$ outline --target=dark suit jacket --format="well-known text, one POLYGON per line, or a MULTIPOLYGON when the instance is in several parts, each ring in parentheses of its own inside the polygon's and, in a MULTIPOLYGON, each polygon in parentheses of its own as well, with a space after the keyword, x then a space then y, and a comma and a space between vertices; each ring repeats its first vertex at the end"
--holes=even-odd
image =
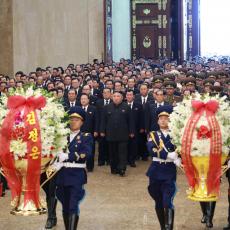
POLYGON ((90 105, 96 106, 96 103, 98 99, 96 96, 90 95, 90 105))
POLYGON ((100 126, 100 131, 101 133, 105 133, 107 141, 111 141, 124 142, 129 140, 129 134, 133 133, 134 135, 135 131, 134 122, 130 108, 126 103, 122 102, 121 104, 117 105, 113 103, 110 104, 104 107, 101 121, 100 126))
MULTIPOLYGON (((135 96, 135 100, 133 100, 137 103, 142 105, 142 101, 141 96, 142 95, 138 94, 136 95, 135 96)), ((154 100, 152 95, 150 94, 149 93, 146 103, 154 100)))
POLYGON ((132 116, 134 120, 135 130, 135 137, 140 131, 140 129, 144 129, 145 128, 144 125, 144 114, 142 105, 135 102, 133 102, 133 105, 131 109, 132 116))
POLYGON ((93 89, 93 96, 97 97, 97 99, 102 98, 102 94, 100 90, 98 89, 93 89))
MULTIPOLYGON (((103 110, 106 105, 104 103, 104 99, 98 99, 96 103, 96 114, 97 112, 96 121, 96 132, 99 132, 100 130, 100 123, 102 118, 102 114, 103 110)), ((111 99, 109 103, 112 103, 112 101, 111 99)))
POLYGON ((89 105, 86 112, 85 120, 81 128, 81 131, 84 132, 93 134, 96 129, 96 115, 97 117, 96 111, 96 107, 89 105))
MULTIPOLYGON (((134 95, 136 95, 140 93, 139 89, 135 88, 133 89, 134 95)), ((128 87, 126 90, 126 93, 129 89, 128 87)))
MULTIPOLYGON (((64 100, 64 106, 63 104, 65 111, 69 111, 70 107, 70 103, 68 99, 66 100, 64 100)), ((79 101, 77 100, 75 100, 75 106, 80 106, 79 101)))
MULTIPOLYGON (((153 102, 148 102, 145 107, 145 128, 147 132, 159 130, 158 119, 156 112, 157 107, 157 103, 156 105, 155 101, 151 101, 153 102)), ((164 102, 164 105, 168 105, 170 103, 164 102)))

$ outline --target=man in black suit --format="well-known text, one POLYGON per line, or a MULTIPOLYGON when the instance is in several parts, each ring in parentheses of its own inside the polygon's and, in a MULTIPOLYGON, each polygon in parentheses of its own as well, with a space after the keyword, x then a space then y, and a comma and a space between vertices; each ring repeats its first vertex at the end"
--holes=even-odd
POLYGON ((144 129, 144 117, 142 105, 135 102, 134 103, 134 98, 135 96, 133 91, 132 90, 128 90, 126 93, 126 99, 127 103, 131 110, 132 116, 134 120, 135 129, 134 138, 129 138, 128 149, 128 162, 131 167, 136 167, 135 161, 137 156, 138 145, 138 141, 141 129, 144 129))
POLYGON ((68 94, 68 92, 71 88, 71 76, 70 75, 66 75, 64 79, 65 90, 64 91, 64 97, 67 98, 68 94))
MULTIPOLYGON (((96 123, 97 123, 96 127, 96 131, 99 132, 100 126, 100 124, 104 107, 108 105, 112 102, 111 97, 111 89, 107 88, 104 88, 103 91, 103 99, 99 99, 96 104, 97 112, 97 119, 96 123)), ((99 136, 98 140, 99 146, 98 165, 98 166, 102 166, 106 164, 106 163, 109 164, 109 158, 108 147, 108 143, 105 137, 103 137, 99 136)))
POLYGON ((77 74, 72 74, 71 77, 72 75, 71 88, 75 89, 75 90, 77 94, 77 98, 80 98, 81 91, 80 82, 76 75, 77 74))
MULTIPOLYGON (((80 98, 80 100, 81 106, 86 113, 84 124, 81 127, 81 131, 85 133, 89 133, 95 138, 99 135, 98 134, 95 130, 96 130, 96 107, 89 105, 89 97, 88 95, 83 93, 80 98)), ((94 168, 94 164, 95 148, 95 140, 94 140, 93 144, 92 155, 87 161, 87 166, 88 172, 92 172, 94 168)))
POLYGON ((156 90, 154 91, 155 95, 155 101, 148 102, 146 105, 145 112, 145 128, 147 133, 152 132, 150 131, 155 131, 159 130, 158 119, 157 115, 156 114, 156 109, 161 106, 170 104, 167 102, 165 102, 165 92, 161 89, 156 90))
POLYGON ((96 79, 94 79, 92 80, 92 84, 91 95, 92 95, 96 97, 98 98, 96 99, 101 99, 102 97, 102 91, 99 87, 99 85, 100 81, 96 79))
POLYGON ((134 94, 135 95, 140 93, 140 92, 135 86, 135 77, 134 79, 135 74, 132 78, 132 75, 128 80, 127 87, 127 91, 130 90, 132 90, 134 94))
POLYGON ((72 107, 79 105, 79 101, 77 101, 77 95, 75 90, 74 89, 70 89, 68 92, 67 97, 67 101, 66 99, 64 103, 64 107, 65 111, 67 111, 72 107))
MULTIPOLYGON (((137 94, 135 97, 135 102, 142 105, 144 118, 146 113, 145 111, 146 103, 154 100, 151 94, 149 94, 149 89, 147 84, 146 83, 142 83, 140 87, 140 94, 137 94)), ((148 159, 148 152, 146 147, 147 137, 145 130, 146 129, 141 129, 140 131, 138 149, 138 155, 137 159, 138 158, 142 157, 140 158, 144 161, 147 161, 148 159)), ((145 120, 143 126, 145 127, 145 120)))
POLYGON ((132 138, 134 137, 134 131, 135 129, 133 120, 131 110, 127 104, 123 102, 123 97, 122 92, 117 92, 115 91, 113 95, 113 102, 105 107, 103 111, 100 128, 100 134, 103 138, 104 135, 109 143, 109 150, 110 158, 111 174, 119 174, 123 177, 125 175, 127 159, 127 150, 129 137, 132 138))
POLYGON ((84 85, 82 88, 82 94, 87 94, 89 97, 90 102, 88 103, 91 105, 96 106, 96 102, 98 98, 92 95, 91 94, 91 86, 89 85, 84 85))

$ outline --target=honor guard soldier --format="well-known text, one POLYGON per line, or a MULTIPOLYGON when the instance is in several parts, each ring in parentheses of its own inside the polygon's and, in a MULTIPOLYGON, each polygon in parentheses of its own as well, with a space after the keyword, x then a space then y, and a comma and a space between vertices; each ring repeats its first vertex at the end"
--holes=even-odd
POLYGON ((81 132, 80 129, 84 122, 85 118, 85 111, 80 107, 76 106, 71 108, 69 112, 70 124, 70 128, 71 132, 68 138, 69 145, 68 146, 69 154, 61 153, 59 156, 59 162, 56 163, 56 169, 60 169, 57 175, 56 184, 57 182, 57 188, 56 195, 58 199, 62 204, 63 217, 66 230, 76 230, 79 218, 79 206, 85 195, 85 191, 83 186, 87 183, 86 164, 87 159, 91 157, 92 151, 93 139, 91 134, 81 132))
MULTIPOLYGON (((56 187, 56 175, 55 175, 42 186, 44 187, 42 187, 46 195, 47 210, 48 216, 45 227, 45 229, 51 229, 57 225, 57 218, 56 211, 57 203, 57 199, 55 195, 56 187)), ((41 180, 40 178, 41 184, 47 180, 48 179, 46 173, 47 172, 45 172, 41 174, 41 180)))
POLYGON ((162 230, 172 230, 174 221, 174 211, 173 200, 175 196, 176 192, 176 166, 180 166, 181 160, 175 151, 176 147, 172 144, 168 128, 169 116, 173 109, 171 105, 166 105, 158 108, 156 112, 158 117, 159 130, 157 131, 150 132, 149 138, 147 143, 147 147, 149 152, 152 156, 152 162, 147 172, 147 176, 149 177, 149 184, 148 189, 150 196, 154 199, 155 203, 155 208, 158 219, 162 230))

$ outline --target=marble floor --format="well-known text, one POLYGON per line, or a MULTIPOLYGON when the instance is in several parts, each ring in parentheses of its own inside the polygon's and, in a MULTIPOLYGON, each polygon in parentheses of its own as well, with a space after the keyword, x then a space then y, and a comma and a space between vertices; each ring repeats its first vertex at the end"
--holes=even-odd
MULTIPOLYGON (((97 167, 94 172, 88 174, 87 196, 81 206, 81 213, 78 230, 160 230, 154 211, 154 204, 147 192, 147 177, 144 175, 151 161, 145 162, 139 161, 136 168, 132 168, 128 167, 127 174, 124 178, 115 175, 111 175, 107 166, 97 167)), ((176 214, 175 221, 175 230, 197 230, 206 228, 200 222, 201 213, 198 203, 186 199, 186 193, 187 185, 185 177, 182 172, 178 171, 178 192, 175 199, 176 214)), ((0 230, 43 230, 46 219, 46 215, 31 217, 18 217, 10 215, 10 193, 8 192, 5 198, 0 198, 0 230)), ((227 220, 227 211, 228 207, 227 194, 228 183, 224 176, 221 187, 221 197, 217 204, 214 220, 214 226, 213 230, 222 229, 227 220)), ((58 212, 58 224, 55 229, 58 230, 63 230, 64 228, 61 216, 61 207, 58 203, 57 214, 58 212)))

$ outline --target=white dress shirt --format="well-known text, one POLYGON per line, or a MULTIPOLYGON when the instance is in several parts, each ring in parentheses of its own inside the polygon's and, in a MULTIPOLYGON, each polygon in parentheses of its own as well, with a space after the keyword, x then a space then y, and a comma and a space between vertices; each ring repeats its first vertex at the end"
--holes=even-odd
POLYGON ((77 131, 71 131, 70 136, 70 142, 72 142, 72 141, 76 135, 81 131, 79 130, 75 130, 77 131))
POLYGON ((157 108, 164 105, 164 102, 158 103, 160 102, 155 101, 155 102, 157 106, 157 108))
POLYGON ((133 102, 129 103, 128 101, 128 104, 132 110, 133 107, 133 102))
POLYGON ((74 107, 75 105, 75 101, 71 101, 73 102, 69 101, 70 105, 70 107, 74 107))
POLYGON ((148 95, 145 97, 141 96, 142 104, 144 103, 144 99, 146 104, 148 97, 148 95))
POLYGON ((110 103, 110 99, 104 99, 104 105, 109 105, 108 104, 110 103), (106 104, 106 101, 108 101, 108 103, 106 104))
POLYGON ((86 113, 88 109, 88 105, 86 106, 82 106, 82 107, 85 111, 86 113))

